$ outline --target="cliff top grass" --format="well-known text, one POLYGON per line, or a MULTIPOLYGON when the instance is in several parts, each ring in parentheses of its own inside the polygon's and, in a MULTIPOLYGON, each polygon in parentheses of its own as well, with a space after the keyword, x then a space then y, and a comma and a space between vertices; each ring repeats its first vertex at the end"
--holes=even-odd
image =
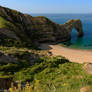
POLYGON ((55 92, 61 92, 61 91, 65 92, 69 91, 67 92, 79 92, 80 88, 84 87, 85 86, 91 86, 92 80, 92 75, 88 75, 84 70, 83 68, 83 64, 72 63, 68 60, 63 57, 59 56, 55 57, 45 57, 47 56, 43 57, 37 60, 34 65, 30 65, 28 62, 21 60, 22 61, 16 64, 10 64, 0 65, 0 75, 3 76, 8 76, 12 75, 15 81, 20 80, 22 82, 30 81, 28 82, 30 83, 31 81, 32 88, 33 86, 33 91, 31 92, 35 92, 34 89, 34 88, 38 88, 36 89, 40 91, 38 92, 53 92, 55 90, 56 90, 55 92), (38 80, 38 85, 37 83, 38 80))

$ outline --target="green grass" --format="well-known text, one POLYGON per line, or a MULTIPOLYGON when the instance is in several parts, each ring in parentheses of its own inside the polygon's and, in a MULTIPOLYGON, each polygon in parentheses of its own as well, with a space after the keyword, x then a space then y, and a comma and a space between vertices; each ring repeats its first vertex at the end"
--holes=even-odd
POLYGON ((34 89, 34 88, 38 86, 40 91, 41 92, 79 92, 80 88, 87 86, 91 86, 92 84, 92 75, 88 75, 83 69, 83 64, 71 63, 66 59, 63 57, 58 56, 56 57, 45 57, 41 58, 33 65, 28 64, 28 62, 24 61, 19 62, 21 63, 16 64, 12 64, 0 65, 0 75, 3 76, 1 75, 8 76, 6 75, 10 76, 9 75, 13 76, 15 81, 18 80, 20 80, 22 82, 27 81, 31 82, 33 86, 33 91, 34 89), (40 82, 36 85, 36 80, 40 82))
POLYGON ((5 47, 0 46, 0 50, 3 51, 8 54, 12 55, 18 59, 16 60, 20 61, 16 64, 10 64, 12 63, 7 64, 0 64, 0 77, 2 78, 11 77, 11 75, 14 79, 14 81, 21 80, 19 81, 24 82, 29 81, 33 87, 33 92, 35 92, 35 88, 36 86, 38 91, 39 90, 41 92, 79 92, 80 88, 87 86, 92 86, 92 75, 87 74, 83 68, 83 66, 84 64, 73 63, 69 62, 70 61, 65 58, 60 56, 55 57, 51 57, 43 56, 37 60, 36 61, 34 65, 33 65, 29 62, 28 57, 30 57, 30 55, 35 55, 39 54, 43 55, 47 52, 41 51, 33 50, 25 48, 5 47), (37 81, 39 81, 38 85, 37 82, 37 81))
POLYGON ((59 58, 61 57, 56 57, 58 58, 56 59, 57 58, 46 59, 48 60, 44 59, 47 61, 43 61, 46 63, 43 63, 43 62, 39 64, 39 63, 27 69, 23 69, 21 73, 20 71, 19 74, 20 78, 26 79, 25 78, 25 77, 23 78, 23 76, 27 76, 26 77, 26 78, 30 78, 31 77, 33 81, 34 85, 35 84, 35 80, 39 80, 40 81, 39 83, 40 91, 45 92, 53 92, 55 90, 56 90, 55 92, 77 92, 81 89, 80 88, 85 86, 92 82, 92 76, 85 73, 85 72, 82 68, 83 65, 75 63, 71 63, 67 62, 68 63, 62 63, 63 60, 68 61, 64 59, 61 60, 61 63, 59 60, 61 59, 58 59, 59 58))
POLYGON ((15 25, 10 22, 6 20, 2 17, 0 15, 0 28, 7 28, 11 29, 9 28, 16 29, 16 27, 14 26, 15 25))

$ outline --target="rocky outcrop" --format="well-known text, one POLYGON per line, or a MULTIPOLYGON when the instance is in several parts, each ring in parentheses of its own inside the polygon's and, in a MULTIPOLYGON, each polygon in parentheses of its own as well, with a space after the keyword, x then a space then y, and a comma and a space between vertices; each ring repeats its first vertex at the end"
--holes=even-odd
POLYGON ((92 75, 92 63, 85 63, 83 68, 87 73, 92 75))
POLYGON ((69 40, 71 37, 71 32, 74 26, 77 30, 78 34, 78 36, 82 36, 83 35, 82 24, 80 20, 71 20, 66 23, 62 25, 57 24, 52 22, 52 21, 47 18, 42 16, 38 17, 33 17, 29 15, 20 13, 20 12, 6 8, 2 7, 0 7, 0 45, 12 46, 25 47, 32 47, 37 46, 40 44, 38 43, 47 42, 60 42, 69 40))
POLYGON ((0 52, 0 63, 5 63, 3 64, 8 63, 18 63, 18 59, 17 61, 16 58, 12 56, 6 55, 4 53, 0 52))
POLYGON ((90 86, 86 86, 82 88, 81 87, 80 92, 92 92, 91 87, 90 86))
POLYGON ((69 34, 70 35, 71 35, 72 29, 75 28, 78 33, 78 37, 84 36, 83 35, 82 23, 80 19, 75 20, 73 19, 71 20, 70 20, 64 24, 60 26, 63 27, 64 27, 69 34))
POLYGON ((4 65, 5 64, 19 64, 21 62, 22 64, 22 61, 25 61, 29 64, 33 65, 36 61, 42 57, 46 56, 50 56, 52 54, 48 51, 38 50, 31 50, 33 49, 29 50, 31 49, 25 49, 27 48, 23 49, 25 48, 22 49, 11 47, 6 48, 2 47, 0 49, 1 49, 0 52, 0 64, 4 65))

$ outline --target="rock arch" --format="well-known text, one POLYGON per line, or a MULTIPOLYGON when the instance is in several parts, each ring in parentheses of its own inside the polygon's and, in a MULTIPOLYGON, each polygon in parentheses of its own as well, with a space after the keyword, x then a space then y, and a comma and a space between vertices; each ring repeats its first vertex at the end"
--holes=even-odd
POLYGON ((72 29, 75 28, 78 33, 78 37, 82 37, 83 36, 83 32, 82 23, 80 19, 75 19, 77 20, 71 19, 73 20, 70 20, 61 26, 65 27, 64 28, 64 30, 65 28, 68 33, 70 37, 71 35, 72 29))

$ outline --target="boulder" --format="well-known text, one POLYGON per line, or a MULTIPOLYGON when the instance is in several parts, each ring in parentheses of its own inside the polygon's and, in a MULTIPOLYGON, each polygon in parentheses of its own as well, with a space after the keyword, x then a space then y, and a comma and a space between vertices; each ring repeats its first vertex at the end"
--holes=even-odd
POLYGON ((92 92, 91 88, 87 86, 82 88, 81 87, 80 92, 92 92))
POLYGON ((12 56, 6 55, 4 53, 0 52, 0 63, 7 63, 5 64, 10 63, 18 63, 18 61, 16 60, 17 59, 12 56))
POLYGON ((92 74, 92 63, 88 63, 84 64, 84 67, 83 67, 85 71, 89 74, 92 74))

